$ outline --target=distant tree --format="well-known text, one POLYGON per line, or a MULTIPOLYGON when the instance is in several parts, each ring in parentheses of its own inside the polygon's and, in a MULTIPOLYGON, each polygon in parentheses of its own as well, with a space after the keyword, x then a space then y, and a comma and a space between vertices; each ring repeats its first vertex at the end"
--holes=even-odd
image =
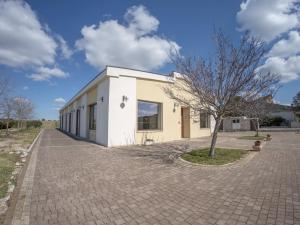
POLYGON ((300 90, 293 98, 293 99, 292 103, 294 107, 299 108, 300 108, 300 90))
POLYGON ((1 110, 1 115, 5 122, 6 126, 6 134, 8 137, 9 133, 9 129, 11 120, 13 119, 15 115, 14 106, 14 99, 10 97, 4 97, 1 102, 0 104, 1 110))
POLYGON ((265 52, 263 43, 259 40, 251 37, 246 33, 242 38, 238 46, 234 46, 232 42, 228 40, 222 32, 219 31, 215 33, 214 38, 216 45, 216 54, 213 60, 201 57, 192 57, 184 58, 177 53, 173 58, 177 71, 182 75, 177 79, 181 81, 165 89, 166 93, 177 102, 183 105, 190 107, 195 114, 204 111, 212 115, 215 120, 215 126, 212 137, 209 154, 213 158, 215 155, 215 148, 218 132, 222 118, 227 114, 233 113, 242 107, 244 102, 252 102, 262 96, 272 95, 280 79, 277 75, 269 73, 260 73, 257 69, 260 64, 265 52))
POLYGON ((25 122, 29 119, 32 118, 34 111, 34 106, 32 102, 28 99, 23 97, 15 97, 14 100, 14 107, 16 118, 18 121, 18 129, 23 128, 24 126, 23 122, 25 122))

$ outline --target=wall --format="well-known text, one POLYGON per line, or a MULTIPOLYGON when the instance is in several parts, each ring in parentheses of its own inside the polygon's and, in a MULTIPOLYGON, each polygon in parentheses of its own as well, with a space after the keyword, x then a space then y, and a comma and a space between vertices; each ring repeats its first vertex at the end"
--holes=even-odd
MULTIPOLYGON (((137 100, 143 100, 157 102, 162 103, 162 130, 136 131, 136 144, 143 144, 146 139, 152 139, 156 142, 160 142, 176 140, 181 139, 181 106, 174 106, 175 101, 166 94, 164 90, 168 85, 174 85, 171 83, 161 82, 142 79, 137 79, 137 100)), ((200 121, 191 116, 190 119, 190 137, 193 138, 204 136, 207 136, 211 134, 210 128, 200 129, 200 121)))
POLYGON ((117 77, 110 77, 109 84, 109 109, 108 113, 109 117, 108 132, 108 146, 115 146, 135 144, 136 117, 137 113, 136 112, 137 103, 136 96, 136 78, 132 77, 126 77, 121 76, 117 77), (123 100, 123 96, 127 96, 127 100, 123 100), (124 103, 124 105, 121 104, 124 103))
POLYGON ((251 119, 247 118, 239 117, 233 117, 235 118, 228 117, 223 119, 223 131, 250 131, 251 129, 251 119), (232 120, 235 119, 239 119, 240 121, 240 129, 233 129, 232 124, 232 120))
POLYGON ((87 128, 88 132, 87 138, 92 141, 96 141, 96 131, 94 130, 89 130, 89 105, 96 103, 97 103, 97 86, 96 86, 92 88, 87 92, 87 115, 86 119, 87 123, 87 128))
POLYGON ((98 84, 97 89, 96 95, 97 97, 97 108, 96 129, 95 139, 97 143, 107 146, 108 144, 108 122, 109 118, 108 117, 109 97, 109 78, 107 78, 98 84), (103 102, 102 100, 103 97, 103 102))
POLYGON ((85 138, 87 138, 87 130, 88 126, 87 119, 87 109, 88 111, 87 102, 87 94, 85 93, 80 99, 80 137, 85 138))

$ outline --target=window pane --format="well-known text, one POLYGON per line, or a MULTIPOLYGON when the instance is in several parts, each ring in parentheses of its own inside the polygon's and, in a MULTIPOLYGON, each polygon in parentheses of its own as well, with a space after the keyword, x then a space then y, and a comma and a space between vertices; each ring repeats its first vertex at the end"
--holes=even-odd
POLYGON ((97 109, 96 111, 97 107, 96 107, 97 105, 95 104, 90 106, 89 107, 89 129, 95 130, 96 128, 96 123, 97 109))
POLYGON ((200 128, 210 128, 210 115, 207 113, 200 113, 200 128))
POLYGON ((157 129, 161 128, 160 127, 160 104, 158 103, 148 102, 142 101, 138 101, 138 130, 157 129))

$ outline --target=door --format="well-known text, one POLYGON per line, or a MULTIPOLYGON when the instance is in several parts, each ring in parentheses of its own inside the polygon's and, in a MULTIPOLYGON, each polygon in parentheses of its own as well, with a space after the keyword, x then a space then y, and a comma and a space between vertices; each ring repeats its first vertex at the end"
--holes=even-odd
POLYGON ((232 122, 232 129, 235 130, 240 130, 240 120, 238 119, 233 119, 232 122))
POLYGON ((181 110, 181 137, 184 138, 189 138, 190 136, 190 112, 189 108, 186 107, 182 107, 181 110))
POLYGON ((68 132, 71 133, 72 129, 72 113, 69 113, 69 128, 68 132))
POLYGON ((81 110, 77 109, 76 114, 76 136, 80 136, 80 111, 81 110))

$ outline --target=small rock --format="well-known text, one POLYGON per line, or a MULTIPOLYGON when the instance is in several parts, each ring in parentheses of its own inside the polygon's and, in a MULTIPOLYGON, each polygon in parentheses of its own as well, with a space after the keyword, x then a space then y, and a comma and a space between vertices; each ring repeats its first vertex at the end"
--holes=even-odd
POLYGON ((26 158, 22 158, 21 161, 23 163, 25 163, 26 162, 26 158))
POLYGON ((20 162, 15 162, 17 163, 14 165, 19 166, 21 165, 20 162))

